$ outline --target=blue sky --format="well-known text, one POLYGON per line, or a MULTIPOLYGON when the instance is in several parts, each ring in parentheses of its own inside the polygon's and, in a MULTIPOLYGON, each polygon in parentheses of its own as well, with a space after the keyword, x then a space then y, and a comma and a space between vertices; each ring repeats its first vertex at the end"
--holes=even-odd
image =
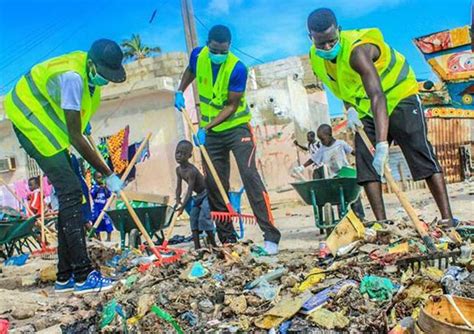
MULTIPOLYGON (((310 11, 319 7, 329 7, 334 10, 343 29, 377 27, 381 29, 388 43, 405 55, 419 77, 425 79, 435 77, 412 42, 412 38, 470 23, 470 0, 328 0, 324 1, 300 0, 193 0, 195 14, 206 27, 219 23, 228 25, 233 31, 233 45, 263 62, 307 53, 310 45, 305 26, 306 18, 310 11)), ((21 74, 35 63, 56 55, 79 49, 86 50, 95 39, 104 37, 120 41, 137 32, 147 44, 160 46, 164 52, 185 51, 180 0, 28 0, 0 0, 0 94, 4 94, 21 74), (149 23, 150 16, 156 8, 157 14, 153 22, 149 23)), ((196 22, 197 30, 200 44, 206 41, 207 31, 200 23, 196 22)), ((330 114, 339 114, 342 106, 330 97, 330 114)), ((234 52, 248 65, 255 65, 259 62, 236 51, 234 52)))

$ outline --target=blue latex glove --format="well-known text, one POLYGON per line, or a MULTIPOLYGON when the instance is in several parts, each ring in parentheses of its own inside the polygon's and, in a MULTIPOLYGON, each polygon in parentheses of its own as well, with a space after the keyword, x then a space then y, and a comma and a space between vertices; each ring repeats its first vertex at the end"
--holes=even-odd
POLYGON ((124 182, 114 173, 105 178, 106 187, 112 192, 119 193, 124 187, 124 182))
POLYGON ((205 145, 206 141, 206 130, 203 128, 199 128, 196 135, 193 136, 193 139, 194 143, 196 146, 205 145))
POLYGON ((177 91, 175 94, 175 101, 174 105, 177 110, 178 108, 178 111, 182 111, 183 108, 185 108, 185 102, 184 98, 183 93, 182 91, 177 91))
POLYGON ((88 136, 91 135, 92 128, 90 122, 86 125, 85 131, 84 129, 84 134, 88 136))
POLYGON ((356 131, 358 127, 362 127, 363 125, 359 118, 358 113, 353 107, 351 107, 348 109, 347 120, 348 120, 347 125, 348 128, 353 131, 356 131))
POLYGON ((389 145, 387 141, 383 141, 385 142, 380 142, 376 144, 375 149, 374 159, 372 163, 373 166, 378 174, 382 178, 384 175, 384 167, 387 162, 389 153, 389 145))

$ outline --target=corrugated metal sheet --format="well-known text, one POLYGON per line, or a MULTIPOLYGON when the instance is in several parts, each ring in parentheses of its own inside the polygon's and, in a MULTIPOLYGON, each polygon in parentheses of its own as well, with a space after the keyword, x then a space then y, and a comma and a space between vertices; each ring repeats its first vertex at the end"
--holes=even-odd
POLYGON ((472 144, 471 131, 473 119, 454 119, 430 118, 427 120, 428 126, 428 137, 434 147, 436 153, 439 161, 443 169, 447 183, 450 183, 462 181, 461 162, 459 148, 462 145, 472 144))

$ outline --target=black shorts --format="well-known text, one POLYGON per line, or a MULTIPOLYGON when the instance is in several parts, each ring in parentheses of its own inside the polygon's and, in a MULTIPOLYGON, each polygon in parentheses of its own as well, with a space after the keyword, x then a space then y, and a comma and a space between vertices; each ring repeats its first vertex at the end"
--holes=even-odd
MULTIPOLYGON (((389 119, 388 142, 391 143, 395 141, 400 147, 407 162, 414 180, 426 179, 435 173, 443 172, 430 143, 427 138, 427 129, 426 122, 423 110, 417 95, 413 95, 402 100, 394 110, 389 119)), ((355 149, 357 173, 357 179, 359 184, 363 184, 367 182, 380 181, 380 178, 372 165, 373 157, 358 134, 355 135, 355 149)), ((373 118, 366 117, 361 120, 364 126, 365 132, 375 146, 375 126, 373 118)))

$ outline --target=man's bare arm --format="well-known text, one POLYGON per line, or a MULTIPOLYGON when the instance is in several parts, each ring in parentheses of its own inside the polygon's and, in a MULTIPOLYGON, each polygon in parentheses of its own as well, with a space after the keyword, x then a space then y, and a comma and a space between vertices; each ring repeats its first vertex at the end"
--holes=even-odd
POLYGON ((188 86, 192 83, 195 78, 195 75, 188 66, 183 74, 180 84, 178 88, 178 91, 184 92, 188 86))
POLYGON ((97 151, 93 149, 83 135, 81 129, 81 121, 80 112, 71 110, 64 110, 65 114, 67 127, 69 135, 69 139, 71 144, 86 161, 91 164, 92 167, 103 174, 109 176, 113 173, 108 166, 104 163, 102 158, 98 155, 97 151))
POLYGON ((295 140, 294 143, 297 147, 304 151, 308 151, 308 148, 299 144, 297 140, 295 140))
POLYGON ((374 60, 378 58, 379 54, 379 50, 374 46, 369 44, 365 44, 355 48, 352 52, 350 62, 353 69, 360 74, 367 95, 371 102, 371 109, 374 117, 376 130, 376 142, 382 142, 387 140, 389 121, 387 110, 386 98, 383 91, 379 75, 374 64, 374 60))
POLYGON ((215 118, 207 125, 205 127, 206 130, 210 130, 214 127, 222 123, 234 113, 235 113, 239 106, 240 102, 241 99, 244 93, 242 92, 229 92, 228 99, 228 103, 221 111, 216 118, 215 118))

